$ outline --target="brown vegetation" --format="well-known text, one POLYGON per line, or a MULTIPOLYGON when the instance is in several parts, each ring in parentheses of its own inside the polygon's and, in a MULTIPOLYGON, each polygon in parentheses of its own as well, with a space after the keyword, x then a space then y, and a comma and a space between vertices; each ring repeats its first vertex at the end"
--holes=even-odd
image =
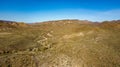
POLYGON ((39 23, 29 24, 22 23, 18 22, 4 21, 0 21, 0 67, 120 67, 120 22, 119 20, 113 21, 105 21, 101 23, 96 22, 96 23, 88 21, 72 20, 60 20, 58 21, 52 21, 39 23))

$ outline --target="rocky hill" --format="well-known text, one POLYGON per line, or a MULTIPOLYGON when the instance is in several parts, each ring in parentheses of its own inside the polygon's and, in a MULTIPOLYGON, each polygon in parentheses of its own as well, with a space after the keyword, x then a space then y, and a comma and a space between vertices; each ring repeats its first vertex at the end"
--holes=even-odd
POLYGON ((27 24, 18 22, 4 21, 0 21, 0 67, 120 67, 120 21, 118 20, 112 21, 96 22, 76 20, 60 20, 56 21, 48 21, 39 23, 27 24))
POLYGON ((28 27, 28 24, 26 24, 23 22, 21 22, 9 21, 0 20, 0 31, 8 31, 9 30, 16 29, 24 27, 28 27))

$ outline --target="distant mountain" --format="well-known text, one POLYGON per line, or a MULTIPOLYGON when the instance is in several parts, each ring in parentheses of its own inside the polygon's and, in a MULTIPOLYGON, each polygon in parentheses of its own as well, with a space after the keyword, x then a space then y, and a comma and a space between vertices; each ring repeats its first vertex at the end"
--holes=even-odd
POLYGON ((109 21, 99 22, 93 22, 85 20, 58 20, 54 21, 50 21, 40 22, 30 24, 17 22, 9 21, 0 21, 0 67, 120 67, 120 20, 109 21))
POLYGON ((23 22, 21 22, 9 21, 0 20, 0 30, 4 30, 17 29, 23 27, 28 27, 28 24, 26 24, 23 22))

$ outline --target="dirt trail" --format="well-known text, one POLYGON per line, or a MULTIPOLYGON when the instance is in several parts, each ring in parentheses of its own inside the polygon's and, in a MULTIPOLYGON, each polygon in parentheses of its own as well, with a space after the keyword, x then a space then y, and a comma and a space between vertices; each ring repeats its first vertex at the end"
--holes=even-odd
POLYGON ((67 35, 65 35, 61 38, 66 39, 67 39, 75 37, 84 36, 84 33, 82 32, 78 33, 75 33, 67 35))

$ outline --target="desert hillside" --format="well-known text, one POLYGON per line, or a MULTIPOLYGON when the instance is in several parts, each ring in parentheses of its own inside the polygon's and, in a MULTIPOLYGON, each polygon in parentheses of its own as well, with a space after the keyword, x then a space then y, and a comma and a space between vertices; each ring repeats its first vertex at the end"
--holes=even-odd
POLYGON ((76 20, 59 20, 57 21, 52 21, 40 22, 31 24, 27 24, 22 22, 2 21, 0 21, 0 67, 120 67, 120 20, 111 21, 97 22, 86 21, 76 20))

